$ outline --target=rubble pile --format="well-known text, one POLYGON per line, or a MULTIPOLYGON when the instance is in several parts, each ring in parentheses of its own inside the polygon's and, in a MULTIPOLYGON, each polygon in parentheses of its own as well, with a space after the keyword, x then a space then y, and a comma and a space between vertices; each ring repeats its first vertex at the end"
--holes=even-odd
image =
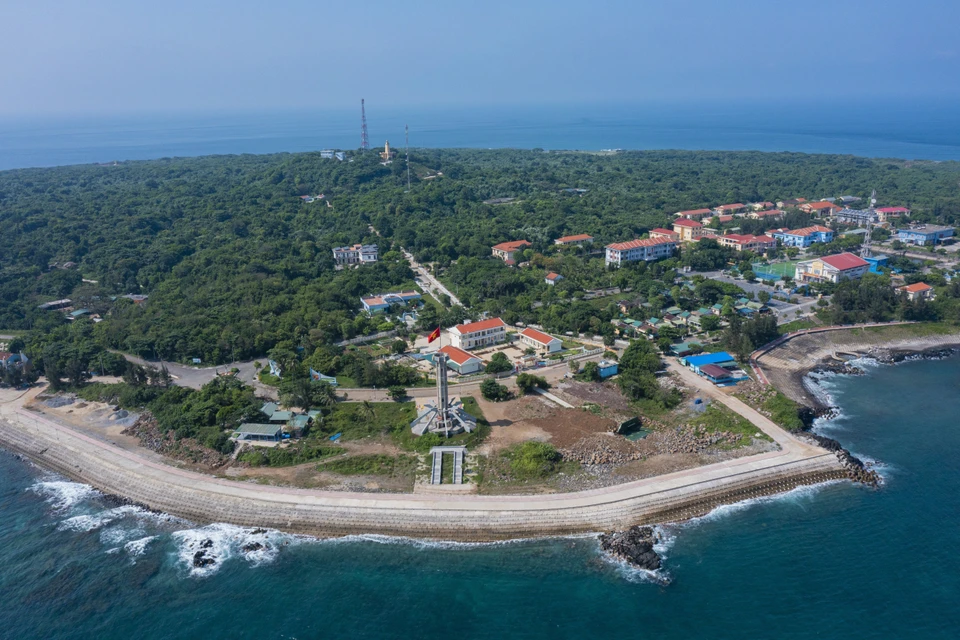
POLYGON ((188 438, 177 440, 172 433, 162 430, 152 413, 144 411, 131 426, 123 430, 122 434, 136 437, 139 441, 141 446, 155 452, 168 457, 200 464, 212 467, 220 467, 229 461, 229 457, 225 456, 214 450, 201 444, 194 439, 188 438))

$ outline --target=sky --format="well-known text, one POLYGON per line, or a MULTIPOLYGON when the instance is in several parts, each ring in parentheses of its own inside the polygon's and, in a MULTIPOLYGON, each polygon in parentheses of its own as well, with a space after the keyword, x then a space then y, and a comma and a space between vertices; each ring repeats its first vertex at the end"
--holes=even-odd
POLYGON ((831 100, 841 94, 871 100, 953 101, 960 97, 960 3, 955 0, 806 0, 801 2, 772 0, 589 0, 516 0, 387 2, 379 0, 166 0, 150 3, 125 0, 0 0, 0 115, 152 113, 354 106, 359 99, 398 106, 453 106, 636 103, 687 103, 697 101, 831 100))

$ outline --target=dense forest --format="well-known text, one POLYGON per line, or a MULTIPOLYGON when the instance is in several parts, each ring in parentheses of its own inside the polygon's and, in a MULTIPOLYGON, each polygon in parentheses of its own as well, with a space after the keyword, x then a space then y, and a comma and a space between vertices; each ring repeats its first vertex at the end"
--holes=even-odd
POLYGON ((79 334, 101 346, 184 361, 197 357, 216 363, 261 356, 276 348, 309 350, 378 329, 377 321, 358 313, 360 296, 413 285, 413 275, 398 249, 405 247, 422 261, 435 262, 441 278, 459 292, 469 309, 446 313, 428 306, 422 325, 455 320, 484 311, 503 313, 509 320, 537 321, 556 331, 588 330, 607 324, 610 308, 580 299, 583 289, 604 286, 632 287, 653 301, 669 299, 659 284, 677 267, 718 268, 731 258, 728 251, 708 242, 671 260, 610 272, 596 255, 553 251, 552 239, 568 233, 590 233, 602 244, 631 239, 668 222, 673 211, 727 203, 847 194, 865 196, 875 187, 883 204, 910 206, 918 219, 952 224, 960 220, 960 163, 912 162, 789 153, 652 151, 603 154, 505 150, 410 150, 414 185, 408 192, 404 162, 383 166, 374 152, 352 153, 349 162, 324 159, 317 153, 211 157, 0 172, 0 330, 35 330, 69 349, 79 334), (515 270, 489 257, 491 244, 521 238, 531 241, 533 265, 565 274, 567 284, 546 290, 541 270, 515 270), (335 270, 330 248, 360 242, 380 244, 380 263, 360 269, 335 270), (102 316, 103 322, 77 321, 69 331, 62 313, 38 310, 38 304, 64 297, 102 316), (142 305, 120 297, 129 293, 149 296, 142 305), (307 204, 298 197, 323 193, 325 198, 307 204), (493 198, 515 198, 506 204, 484 204, 493 198))

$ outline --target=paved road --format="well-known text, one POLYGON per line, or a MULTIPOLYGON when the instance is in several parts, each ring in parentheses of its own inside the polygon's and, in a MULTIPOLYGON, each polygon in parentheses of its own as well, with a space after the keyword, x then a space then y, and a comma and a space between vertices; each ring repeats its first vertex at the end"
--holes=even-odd
POLYGON ((463 306, 461 301, 431 274, 427 268, 417 262, 412 254, 405 249, 401 249, 411 266, 422 282, 421 285, 439 300, 439 293, 443 293, 450 297, 451 303, 461 306, 463 306))
MULTIPOLYGON (((195 367, 172 362, 163 362, 174 379, 174 383, 181 386, 198 389, 215 378, 219 372, 229 371, 236 367, 239 371, 235 376, 240 380, 254 387, 259 395, 275 399, 277 398, 277 392, 275 388, 264 385, 256 378, 257 371, 254 365, 254 360, 210 367, 195 367)), ((146 366, 159 367, 161 362, 149 360, 117 351, 130 362, 146 366)), ((259 361, 265 363, 265 358, 259 361)))
MULTIPOLYGON (((777 316, 779 324, 784 324, 797 319, 796 313, 799 309, 802 314, 808 314, 815 310, 818 298, 802 296, 789 296, 799 299, 800 304, 791 304, 776 300, 771 300, 768 304, 777 316)), ((771 294, 783 294, 784 292, 759 282, 753 283, 723 275, 718 271, 706 272, 700 274, 707 278, 736 285, 749 293, 758 293, 763 290, 771 294)))

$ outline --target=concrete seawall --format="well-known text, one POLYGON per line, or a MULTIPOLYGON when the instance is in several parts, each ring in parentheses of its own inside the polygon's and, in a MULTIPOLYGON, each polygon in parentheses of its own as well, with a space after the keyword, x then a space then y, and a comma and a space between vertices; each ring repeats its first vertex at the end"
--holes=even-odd
POLYGON ((703 515, 718 506, 847 476, 834 455, 817 448, 767 453, 608 488, 575 493, 526 496, 476 496, 339 493, 275 487, 229 481, 159 464, 72 430, 21 408, 0 419, 0 445, 70 478, 176 516, 200 523, 223 522, 252 527, 265 527, 322 537, 366 533, 461 541, 488 541, 623 529, 631 525, 675 521, 703 515))

